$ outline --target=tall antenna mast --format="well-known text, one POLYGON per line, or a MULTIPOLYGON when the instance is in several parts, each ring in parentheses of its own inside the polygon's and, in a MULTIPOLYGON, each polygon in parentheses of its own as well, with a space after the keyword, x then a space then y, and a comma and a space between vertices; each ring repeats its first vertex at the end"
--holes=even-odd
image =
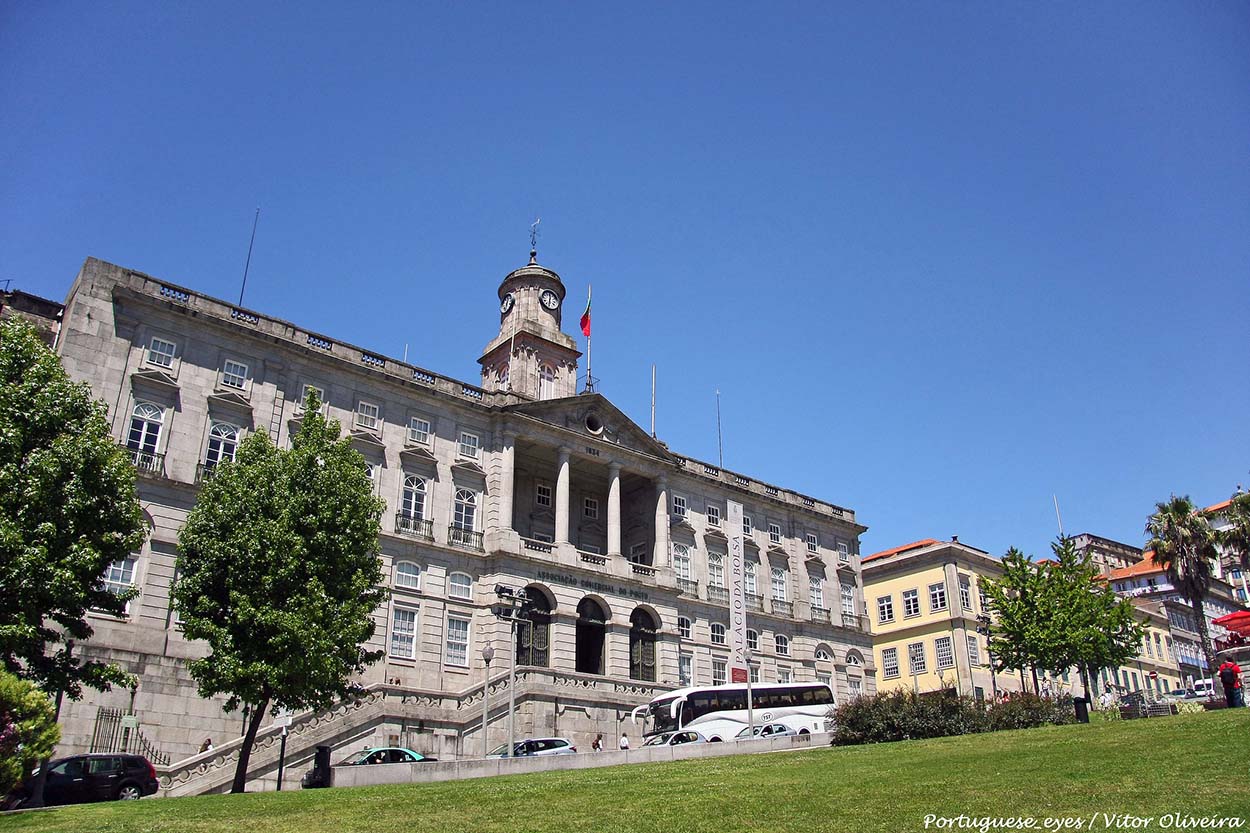
POLYGON ((721 424, 720 401, 720 391, 716 388, 717 429, 718 433, 718 445, 719 467, 723 469, 723 448, 721 424))
POLYGON ((244 295, 253 247, 260 210, 258 206, 255 213, 253 227, 246 260, 239 300, 239 306, 242 307, 244 295))
POLYGON ((1059 534, 1059 536, 1062 540, 1065 536, 1063 530, 1059 507, 1056 495, 1052 494, 1052 498, 1054 502, 1055 509, 1059 534))

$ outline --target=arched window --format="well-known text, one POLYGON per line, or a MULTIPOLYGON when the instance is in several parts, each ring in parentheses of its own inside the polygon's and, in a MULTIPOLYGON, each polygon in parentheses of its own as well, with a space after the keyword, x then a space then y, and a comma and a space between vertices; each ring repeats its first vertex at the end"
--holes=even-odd
POLYGON ((205 464, 205 470, 210 471, 220 462, 234 460, 238 439, 238 427, 229 424, 220 422, 214 422, 211 427, 205 464))
POLYGON ((607 613, 597 601, 588 597, 582 599, 577 606, 578 617, 575 630, 576 648, 576 661, 575 670, 580 673, 599 674, 604 673, 603 659, 606 633, 607 613))
POLYGON ((747 648, 753 651, 759 651, 759 635, 757 631, 750 629, 746 630, 746 640, 747 648))
POLYGON ((397 587, 412 589, 420 589, 421 569, 416 563, 409 561, 398 561, 395 565, 395 573, 394 582, 397 587))
POLYGON ((497 385, 499 389, 505 390, 509 389, 509 364, 504 364, 500 366, 497 375, 497 385))
POLYGON ((555 394, 555 371, 549 364, 542 364, 539 370, 539 399, 544 400, 554 398, 555 394))
POLYGON ((830 661, 834 658, 831 649, 826 645, 822 644, 817 646, 814 653, 814 658, 818 661, 830 661))
POLYGON ((448 596, 452 598, 468 600, 472 600, 472 588, 473 582, 472 577, 465 573, 458 572, 454 572, 449 575, 448 586, 448 596))
POLYGON ((726 645, 726 628, 724 624, 714 622, 711 626, 711 640, 714 645, 726 645))
POLYGON ((777 634, 775 638, 776 652, 779 655, 788 656, 790 651, 788 637, 782 634, 777 634))
POLYGON ((425 479, 415 475, 409 475, 405 477, 401 498, 400 511, 402 517, 409 520, 423 520, 425 515, 425 506, 427 487, 425 479))
POLYGON ((863 658, 859 651, 852 649, 847 652, 847 665, 858 667, 863 665, 863 658))
POLYGON ((519 615, 516 631, 516 661, 518 665, 525 665, 545 667, 549 665, 549 652, 551 605, 544 593, 535 588, 525 588, 529 602, 519 615))
POLYGON ((466 489, 459 489, 456 493, 453 525, 458 529, 470 531, 475 530, 476 508, 476 493, 466 489))
POLYGON ((655 641, 657 624, 647 611, 637 607, 630 616, 630 678, 643 681, 656 681, 656 662, 655 641))
POLYGON ((145 454, 155 454, 159 444, 159 439, 163 421, 163 410, 147 402, 140 402, 135 405, 132 414, 132 419, 127 444, 129 448, 145 454))

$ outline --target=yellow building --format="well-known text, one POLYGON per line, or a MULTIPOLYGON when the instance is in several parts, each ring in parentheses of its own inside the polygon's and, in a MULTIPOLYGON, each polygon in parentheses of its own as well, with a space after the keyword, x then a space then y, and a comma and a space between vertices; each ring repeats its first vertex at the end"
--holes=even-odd
POLYGON ((1122 695, 1137 692, 1145 692, 1145 699, 1151 700, 1186 685, 1179 663, 1172 636, 1172 628, 1162 602, 1133 599, 1136 617, 1143 627, 1144 634, 1136 657, 1116 669, 1104 670, 1100 676, 1099 691, 1110 690, 1122 695))
POLYGON ((862 560, 864 596, 873 637, 879 692, 900 688, 923 692, 954 688, 959 694, 982 699, 1004 690, 1021 690, 1019 678, 1005 673, 993 674, 985 636, 978 633, 978 619, 986 607, 978 589, 981 575, 996 578, 1003 572, 999 560, 985 552, 953 540, 946 542, 928 539, 873 554, 862 560))

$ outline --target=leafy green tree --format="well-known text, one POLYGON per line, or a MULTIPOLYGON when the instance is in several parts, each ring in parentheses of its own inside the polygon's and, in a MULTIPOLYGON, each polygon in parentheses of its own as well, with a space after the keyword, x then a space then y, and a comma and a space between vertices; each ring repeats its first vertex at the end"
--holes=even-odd
POLYGON ((990 607, 989 646, 996 671, 1032 669, 1039 665, 1046 667, 1046 659, 1052 647, 1053 638, 1041 613, 1041 607, 1044 603, 1044 572, 1027 556, 1013 546, 1002 559, 1003 575, 997 579, 981 576, 980 584, 990 607))
POLYGON ((133 464, 111 438, 105 404, 92 399, 88 385, 72 383, 58 360, 28 324, 12 319, 0 323, 0 657, 6 670, 37 683, 45 690, 79 698, 83 686, 106 690, 113 684, 129 685, 130 677, 119 667, 73 655, 73 642, 88 639, 94 633, 85 616, 89 608, 122 615, 129 597, 108 592, 101 581, 109 565, 139 549, 146 534, 137 497, 133 464))
POLYGON ((1043 610, 1049 620, 1045 629, 1050 636, 1045 667, 1055 671, 1075 667, 1079 670, 1087 696, 1092 696, 1091 679, 1098 670, 1118 667, 1136 655, 1143 631, 1136 619, 1136 612, 1131 602, 1117 594, 1102 576, 1087 554, 1080 553, 1070 538, 1061 538, 1052 545, 1054 560, 1045 565, 1043 610))
POLYGON ((361 647, 374 634, 373 612, 384 599, 378 540, 383 502, 375 497, 362 458, 339 433, 339 425, 321 416, 316 394, 309 394, 302 425, 289 450, 276 449, 265 432, 255 432, 240 445, 235 462, 222 462, 204 485, 179 537, 180 551, 173 594, 187 637, 207 641, 211 654, 188 665, 202 696, 228 694, 227 711, 247 702, 252 709, 231 792, 243 792, 251 749, 262 718, 277 709, 323 708, 348 692, 351 677, 382 656, 361 647))
POLYGON ((1238 491, 1232 498, 1224 513, 1231 526, 1219 533, 1218 542, 1230 556, 1236 558, 1243 571, 1250 570, 1250 493, 1238 491))
POLYGON ((1193 609, 1202 648, 1209 672, 1213 675, 1216 667, 1204 607, 1204 600, 1211 586, 1218 554, 1216 533, 1187 496, 1180 497, 1172 496, 1170 501, 1156 504, 1156 512, 1149 517, 1144 531, 1150 536, 1148 547, 1154 550, 1154 558, 1172 584, 1189 602, 1193 609))
POLYGON ((60 729, 56 722, 53 705, 47 695, 33 684, 5 671, 0 671, 0 795, 8 793, 36 764, 49 758, 60 738, 60 729))

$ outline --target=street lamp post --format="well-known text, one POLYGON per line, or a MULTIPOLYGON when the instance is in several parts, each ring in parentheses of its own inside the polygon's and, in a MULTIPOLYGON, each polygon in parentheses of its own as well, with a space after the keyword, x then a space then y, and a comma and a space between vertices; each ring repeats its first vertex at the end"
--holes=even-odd
POLYGON ((747 667, 747 679, 746 698, 748 722, 748 730, 747 740, 752 739, 754 735, 753 704, 752 694, 751 669, 752 652, 750 648, 746 648, 743 652, 743 659, 747 667))
POLYGON ((998 690, 997 686, 993 655, 989 640, 990 634, 990 616, 983 614, 977 617, 978 626, 975 632, 985 635, 987 640, 987 655, 989 662, 989 668, 991 677, 992 691, 992 697, 993 701, 997 701, 998 697, 998 690))
POLYGON ((499 602, 491 610, 497 618, 509 622, 512 646, 510 652, 512 657, 510 671, 508 729, 509 737, 506 757, 514 757, 515 734, 514 729, 516 674, 516 639, 519 616, 525 609, 529 601, 528 593, 523 589, 518 590, 502 584, 497 584, 494 589, 499 602))
POLYGON ((495 650, 492 645, 487 645, 481 651, 485 666, 484 679, 482 726, 483 759, 489 754, 488 731, 489 697, 490 666, 495 654, 495 650))

